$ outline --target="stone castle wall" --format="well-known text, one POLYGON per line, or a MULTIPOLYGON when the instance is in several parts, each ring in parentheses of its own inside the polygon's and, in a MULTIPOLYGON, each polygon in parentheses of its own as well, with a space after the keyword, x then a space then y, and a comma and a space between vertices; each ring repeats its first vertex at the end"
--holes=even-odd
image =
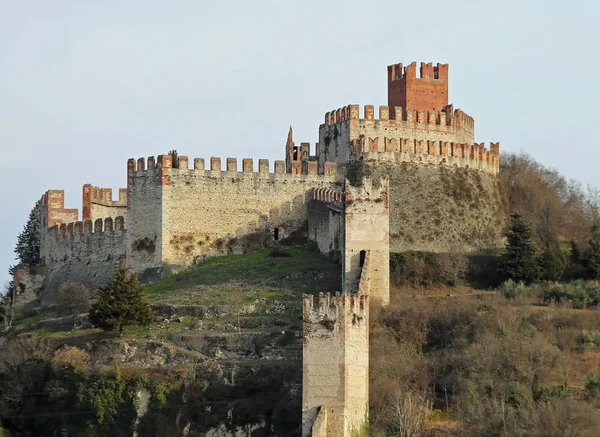
MULTIPOLYGON (((260 160, 258 171, 254 171, 253 160, 245 159, 240 172, 237 161, 229 157, 224 170, 220 158, 211 158, 210 169, 205 169, 204 160, 194 159, 194 168, 189 169, 187 157, 179 157, 179 168, 172 168, 172 163, 169 156, 163 155, 156 167, 153 162, 147 168, 140 159, 131 173, 130 212, 132 242, 145 238, 155 242, 154 256, 148 257, 146 267, 152 267, 150 263, 181 265, 189 264, 201 255, 251 251, 264 248, 276 235, 280 239, 305 225, 310 191, 315 188, 334 188, 340 186, 336 175, 328 176, 313 174, 285 174, 283 160, 275 163, 275 173, 269 171, 268 160, 260 160), (154 208, 155 212, 151 213, 148 208, 154 208)), ((131 258, 137 266, 141 262, 139 254, 132 254, 131 258)))
POLYGON ((122 217, 126 218, 127 210, 127 188, 119 189, 118 196, 118 200, 112 200, 112 189, 93 186, 89 184, 83 185, 82 202, 82 220, 94 220, 97 218, 110 218, 122 217))
POLYGON ((126 234, 123 217, 117 217, 113 222, 113 218, 97 219, 93 225, 91 220, 66 224, 56 225, 46 230, 44 244, 46 254, 45 258, 46 274, 44 282, 44 293, 42 293, 42 304, 48 304, 53 302, 59 287, 63 282, 71 281, 83 283, 93 291, 97 287, 105 285, 113 276, 119 264, 125 261, 125 250, 126 234))
POLYGON ((365 281, 365 274, 369 274, 370 297, 372 301, 377 301, 386 306, 389 302, 389 267, 390 233, 389 183, 387 178, 381 177, 376 185, 371 180, 363 179, 360 187, 352 186, 347 180, 345 188, 345 211, 343 264, 342 268, 344 292, 360 292, 360 281, 365 281), (369 257, 369 266, 365 269, 367 253, 369 257))
MULTIPOLYGON (((410 161, 417 162, 420 155, 445 156, 452 156, 476 159, 471 147, 474 143, 474 124, 471 117, 466 116, 462 111, 449 108, 453 112, 415 110, 395 108, 396 117, 390 118, 390 108, 386 106, 379 106, 379 118, 375 118, 374 107, 370 105, 364 106, 362 119, 359 105, 350 105, 325 114, 325 123, 319 127, 319 139, 316 155, 319 161, 350 162, 353 151, 353 143, 360 141, 365 149, 359 152, 388 152, 405 153, 410 161)), ((485 155, 480 160, 488 160, 485 155)))
POLYGON ((344 253, 344 209, 343 200, 344 192, 336 190, 313 189, 312 198, 308 205, 308 238, 316 243, 321 253, 328 255, 341 262, 341 254, 344 253))
POLYGON ((319 415, 314 420, 306 420, 303 435, 314 435, 311 428, 315 422, 326 431, 326 436, 352 437, 352 432, 361 430, 368 413, 368 297, 348 293, 333 295, 323 294, 316 299, 311 295, 305 295, 303 311, 304 322, 303 381, 303 412, 310 414, 320 407, 319 415))

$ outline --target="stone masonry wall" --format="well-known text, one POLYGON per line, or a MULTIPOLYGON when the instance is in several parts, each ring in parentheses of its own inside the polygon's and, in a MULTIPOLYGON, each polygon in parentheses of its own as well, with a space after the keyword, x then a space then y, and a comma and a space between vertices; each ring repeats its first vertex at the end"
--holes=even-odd
POLYGON ((148 169, 146 169, 146 160, 142 158, 136 161, 132 159, 128 161, 128 222, 127 226, 128 230, 125 250, 128 263, 138 274, 142 282, 150 282, 160 279, 164 274, 162 264, 162 244, 163 240, 162 231, 163 209, 162 169, 156 169, 155 158, 151 156, 148 160, 148 169))
POLYGON ((117 217, 124 217, 126 220, 127 206, 127 188, 119 189, 119 200, 112 200, 112 189, 93 186, 89 184, 84 184, 82 192, 82 220, 94 220, 98 218, 105 218, 112 217, 113 219, 117 217))
POLYGON ((13 286, 11 298, 13 306, 22 306, 35 300, 40 296, 44 281, 46 272, 46 269, 42 266, 31 266, 22 264, 18 264, 14 269, 13 274, 13 286))
POLYGON ((179 156, 179 168, 171 168, 170 156, 163 155, 159 160, 157 168, 149 168, 140 175, 140 170, 133 171, 130 204, 131 229, 136 229, 129 240, 141 237, 139 196, 146 196, 143 202, 148 205, 155 201, 159 202, 160 221, 152 217, 145 217, 143 226, 150 239, 158 222, 161 230, 157 235, 156 261, 176 266, 189 264, 201 255, 250 251, 264 248, 273 238, 275 227, 280 237, 304 226, 307 220, 307 205, 312 188, 335 188, 339 186, 336 175, 324 176, 313 174, 284 174, 284 161, 276 161, 275 172, 270 174, 268 160, 260 160, 258 172, 254 171, 252 159, 243 160, 243 171, 238 171, 237 160, 229 158, 224 172, 219 158, 212 158, 209 170, 205 169, 203 159, 194 159, 194 168, 189 170, 187 157, 179 156), (142 193, 138 186, 148 187, 142 193), (156 193, 155 185, 159 186, 160 194, 156 193), (149 194, 153 199, 160 198, 149 202, 149 194))
MULTIPOLYGON (((368 349, 368 300, 366 296, 347 293, 337 295, 322 294, 317 298, 305 294, 303 302, 304 333, 303 338, 303 415, 311 414, 314 418, 315 408, 320 408, 321 425, 326 429, 326 435, 333 437, 350 437, 361 429, 368 413, 368 349)), ((311 420, 303 420, 304 426, 303 435, 310 435, 313 424, 311 420)))
POLYGON ((381 176, 377 183, 365 178, 360 187, 352 186, 347 180, 345 189, 344 240, 345 247, 343 259, 343 284, 345 292, 358 292, 360 283, 364 278, 365 271, 369 274, 370 297, 372 301, 377 301, 386 306, 389 302, 389 251, 390 235, 389 182, 387 178, 381 176), (369 259, 368 268, 366 268, 367 255, 369 259))
POLYGON ((64 282, 71 281, 83 283, 93 291, 97 287, 105 285, 113 276, 117 267, 125 258, 125 248, 126 234, 122 217, 114 220, 108 218, 104 221, 98 218, 92 230, 92 221, 70 223, 52 227, 46 231, 45 243, 48 255, 45 260, 46 274, 42 296, 42 304, 47 305, 54 301, 60 285, 64 282))
POLYGON ((474 134, 471 129, 472 119, 459 110, 448 113, 441 111, 417 111, 401 108, 395 108, 396 118, 390 118, 390 108, 386 106, 379 106, 379 119, 375 119, 374 106, 365 105, 363 118, 359 117, 360 105, 349 105, 334 111, 328 112, 325 116, 325 123, 319 127, 319 140, 317 150, 317 156, 320 163, 326 161, 349 162, 351 158, 353 141, 362 140, 369 152, 402 152, 417 155, 425 154, 442 155, 445 148, 450 152, 452 143, 466 147, 474 144, 474 134))
POLYGON ((316 242, 321 253, 328 255, 341 262, 341 255, 344 251, 344 230, 343 199, 343 193, 339 191, 315 189, 312 194, 312 200, 308 204, 308 238, 313 241, 316 242))

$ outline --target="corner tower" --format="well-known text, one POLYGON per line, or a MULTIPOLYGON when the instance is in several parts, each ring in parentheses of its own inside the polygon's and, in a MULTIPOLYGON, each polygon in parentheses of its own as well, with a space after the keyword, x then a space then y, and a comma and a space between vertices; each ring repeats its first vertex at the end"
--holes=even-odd
POLYGON ((431 111, 440 111, 448 106, 448 64, 438 64, 434 66, 430 63, 421 63, 420 70, 420 78, 416 74, 416 61, 405 67, 401 63, 388 66, 388 106, 392 112, 391 117, 395 117, 394 107, 409 108, 414 110, 431 111))

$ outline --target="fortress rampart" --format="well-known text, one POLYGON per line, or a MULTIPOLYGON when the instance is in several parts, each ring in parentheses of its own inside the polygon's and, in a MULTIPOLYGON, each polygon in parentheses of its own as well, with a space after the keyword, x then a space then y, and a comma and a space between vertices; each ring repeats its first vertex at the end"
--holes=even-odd
POLYGON ((258 171, 254 171, 254 164, 252 159, 242 159, 242 171, 238 171, 238 161, 233 158, 221 159, 215 156, 210 159, 210 169, 205 169, 204 160, 194 159, 194 169, 187 168, 187 157, 179 157, 179 168, 173 168, 169 156, 162 155, 157 161, 156 167, 143 169, 143 160, 138 160, 135 167, 130 163, 131 192, 136 194, 131 203, 132 227, 136 229, 145 228, 144 224, 140 227, 137 222, 148 219, 132 212, 138 203, 151 203, 144 196, 159 197, 161 214, 160 228, 155 231, 162 237, 158 248, 161 263, 184 264, 192 262, 196 257, 207 254, 241 252, 260 249, 277 234, 277 240, 302 227, 307 219, 306 205, 311 188, 334 188, 340 185, 337 175, 318 175, 316 166, 307 168, 308 174, 295 174, 285 173, 284 161, 276 161, 272 173, 268 160, 259 160, 258 171), (154 188, 147 187, 153 179, 158 183, 154 188), (141 183, 144 189, 136 188, 141 183), (223 160, 227 166, 222 167, 223 160))
POLYGON ((374 106, 368 105, 363 109, 364 118, 359 118, 359 105, 349 105, 334 111, 328 112, 325 117, 325 123, 319 127, 319 142, 317 146, 315 159, 321 162, 327 161, 348 162, 367 153, 372 154, 367 158, 397 162, 427 163, 473 168, 488 172, 497 173, 499 166, 499 143, 492 143, 489 150, 474 142, 474 120, 458 109, 454 112, 410 110, 396 107, 397 118, 390 118, 390 108, 382 105, 379 109, 379 118, 374 118, 374 106))
POLYGON ((42 304, 52 303, 59 286, 64 282, 73 281, 84 283, 92 289, 106 284, 114 274, 116 266, 125 261, 126 230, 124 228, 124 217, 108 218, 97 218, 94 223, 90 220, 58 224, 46 229, 43 247, 44 251, 44 262, 47 268, 44 289, 48 291, 42 294, 42 304))

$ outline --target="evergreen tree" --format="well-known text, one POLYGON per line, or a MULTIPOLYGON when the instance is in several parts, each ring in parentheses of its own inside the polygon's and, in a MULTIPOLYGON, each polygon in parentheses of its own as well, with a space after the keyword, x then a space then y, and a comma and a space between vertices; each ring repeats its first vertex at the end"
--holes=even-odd
POLYGON ((24 227, 23 231, 18 236, 16 245, 14 251, 21 263, 29 265, 37 265, 40 261, 40 248, 41 226, 41 200, 38 200, 35 204, 31 211, 27 222, 24 227))
POLYGON ((502 270, 507 279, 511 279, 517 282, 521 281, 527 284, 533 282, 539 278, 540 272, 535 246, 532 241, 532 236, 529 224, 518 214, 511 214, 511 223, 507 238, 506 251, 503 257, 503 263, 502 270))
POLYGON ((594 279, 600 279, 600 230, 596 224, 592 226, 587 257, 587 263, 590 270, 594 279))
POLYGON ((560 280, 565 270, 566 264, 566 259, 562 252, 557 248, 553 249, 548 249, 544 251, 540 260, 540 263, 542 279, 555 282, 560 280))
POLYGON ((148 326, 155 318, 155 314, 150 307, 145 298, 142 287, 138 280, 137 275, 126 268, 120 267, 111 281, 104 287, 100 288, 97 294, 98 300, 92 306, 90 310, 90 318, 93 324, 98 326, 104 330, 111 331, 117 329, 122 336, 123 329, 127 326, 134 325, 148 326))
POLYGON ((168 152, 170 153, 167 153, 171 156, 172 160, 172 167, 175 168, 179 168, 178 154, 177 150, 174 149, 168 152))

